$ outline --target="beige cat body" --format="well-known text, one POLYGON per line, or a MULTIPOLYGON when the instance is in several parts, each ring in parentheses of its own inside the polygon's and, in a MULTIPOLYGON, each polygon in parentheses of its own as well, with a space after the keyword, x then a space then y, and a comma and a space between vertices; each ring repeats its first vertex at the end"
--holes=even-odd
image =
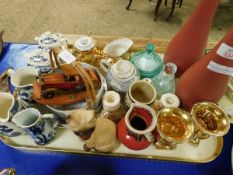
POLYGON ((73 112, 68 118, 67 116, 67 122, 72 131, 81 138, 81 140, 85 143, 84 148, 84 149, 88 151, 89 150, 94 149, 101 152, 111 152, 115 150, 119 145, 117 138, 116 130, 116 126, 115 123, 108 119, 104 118, 96 117, 95 112, 96 111, 92 110, 78 109, 73 112))

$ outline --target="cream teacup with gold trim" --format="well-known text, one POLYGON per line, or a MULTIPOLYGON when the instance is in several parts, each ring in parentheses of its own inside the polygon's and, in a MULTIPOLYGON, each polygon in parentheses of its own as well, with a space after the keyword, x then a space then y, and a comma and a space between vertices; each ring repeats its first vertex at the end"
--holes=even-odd
POLYGON ((130 85, 127 93, 125 99, 125 107, 128 108, 130 107, 132 103, 139 103, 147 105, 150 105, 154 103, 156 99, 156 90, 151 83, 150 79, 145 79, 141 80, 138 80, 134 82, 130 85))

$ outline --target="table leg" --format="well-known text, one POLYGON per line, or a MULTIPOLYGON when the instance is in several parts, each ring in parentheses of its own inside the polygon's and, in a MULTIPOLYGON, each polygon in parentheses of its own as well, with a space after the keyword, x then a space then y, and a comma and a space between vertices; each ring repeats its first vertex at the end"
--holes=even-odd
POLYGON ((158 0, 155 8, 154 17, 154 21, 158 20, 157 19, 159 7, 160 7, 162 0, 158 0))
POLYGON ((167 16, 167 21, 169 21, 174 11, 176 3, 176 0, 173 0, 172 3, 172 8, 168 17, 167 16))
POLYGON ((181 8, 183 1, 184 0, 179 0, 179 7, 181 8))
POLYGON ((128 11, 132 3, 132 0, 129 0, 129 2, 127 6, 126 7, 126 8, 128 11))

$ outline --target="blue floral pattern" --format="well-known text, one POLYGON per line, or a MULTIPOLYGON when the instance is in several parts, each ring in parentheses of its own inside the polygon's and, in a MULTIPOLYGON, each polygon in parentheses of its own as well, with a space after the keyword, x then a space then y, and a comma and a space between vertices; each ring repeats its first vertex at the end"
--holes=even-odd
POLYGON ((8 127, 9 126, 1 125, 0 126, 0 134, 2 134, 6 136, 11 137, 19 136, 21 133, 19 132, 13 132, 14 130, 13 129, 8 127))
POLYGON ((42 119, 39 121, 34 125, 28 128, 27 127, 27 131, 29 134, 34 140, 36 144, 41 145, 47 144, 48 142, 54 138, 55 138, 55 129, 52 129, 48 132, 46 128, 48 124, 47 123, 44 119, 42 119))
POLYGON ((27 101, 31 101, 32 100, 33 86, 32 85, 28 85, 28 86, 21 88, 19 88, 19 95, 22 100, 27 101))
POLYGON ((131 83, 140 78, 137 76, 130 78, 132 79, 126 80, 120 80, 113 76, 112 72, 110 70, 106 77, 106 79, 108 86, 112 88, 114 90, 118 92, 122 92, 126 93, 127 92, 129 87, 131 83))

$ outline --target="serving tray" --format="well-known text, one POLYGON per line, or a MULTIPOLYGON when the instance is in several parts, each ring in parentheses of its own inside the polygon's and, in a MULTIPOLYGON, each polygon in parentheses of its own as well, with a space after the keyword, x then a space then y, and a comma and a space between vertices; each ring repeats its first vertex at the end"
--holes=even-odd
POLYGON ((176 150, 164 150, 156 149, 153 144, 147 148, 143 150, 137 151, 131 150, 126 147, 122 144, 112 153, 102 153, 94 151, 89 152, 83 151, 83 142, 81 142, 77 136, 73 134, 69 128, 57 128, 56 138, 50 143, 44 146, 40 146, 36 145, 33 141, 28 135, 24 135, 16 137, 1 137, 2 141, 7 145, 17 149, 29 150, 38 151, 54 151, 66 153, 72 153, 91 154, 111 156, 126 157, 143 158, 153 160, 168 160, 189 162, 198 163, 204 163, 209 162, 215 159, 221 152, 223 144, 223 137, 212 137, 212 136, 205 140, 201 140, 200 144, 196 147, 189 143, 178 144, 176 150))
MULTIPOLYGON (((154 145, 152 144, 147 148, 143 150, 139 151, 130 150, 122 144, 112 153, 106 153, 106 154, 94 151, 89 152, 83 151, 83 144, 76 135, 75 136, 69 128, 57 127, 56 138, 50 143, 46 145, 42 146, 36 145, 33 141, 28 135, 24 135, 16 137, 8 137, 2 136, 1 140, 7 145, 17 149, 29 150, 38 151, 54 151, 66 153, 77 153, 81 154, 102 155, 109 156, 128 157, 141 158, 153 160, 167 160, 188 162, 199 163, 204 163, 209 162, 215 159, 221 152, 223 145, 223 137, 218 137, 210 136, 208 139, 202 140, 198 146, 195 146, 189 143, 185 143, 177 145, 177 148, 173 150, 166 150, 156 149, 154 145)), ((164 53, 165 49, 170 41, 166 40, 159 39, 137 38, 132 38, 134 45, 131 49, 132 53, 134 51, 145 49, 145 45, 148 43, 152 43, 156 45, 156 53, 164 53)), ((98 36, 92 36, 97 42, 98 48, 103 48, 107 43, 120 37, 98 36)), ((80 35, 63 35, 68 39, 68 44, 72 49, 72 46, 75 41, 80 35)), ((224 105, 228 103, 224 96, 221 104, 224 105)), ((209 43, 207 49, 212 48, 215 43, 209 43)))

